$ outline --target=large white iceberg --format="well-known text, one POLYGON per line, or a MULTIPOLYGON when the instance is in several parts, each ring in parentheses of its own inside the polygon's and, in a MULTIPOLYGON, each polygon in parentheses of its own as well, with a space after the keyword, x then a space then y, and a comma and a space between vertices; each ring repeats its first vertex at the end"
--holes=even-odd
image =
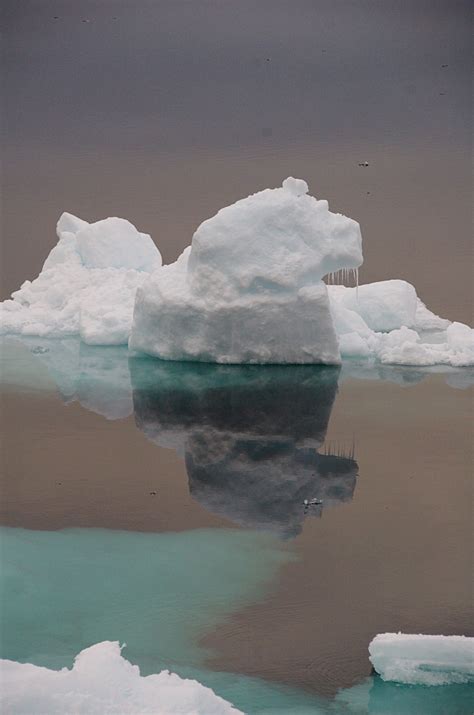
POLYGON ((132 350, 167 359, 231 363, 338 363, 340 359, 338 343, 329 307, 327 288, 322 278, 341 269, 355 269, 362 263, 361 234, 357 222, 329 211, 327 202, 307 195, 307 182, 289 177, 280 188, 261 191, 219 211, 215 216, 201 224, 193 236, 192 243, 176 263, 157 271, 138 289, 130 343, 132 350))
POLYGON ((90 224, 65 212, 56 226, 59 240, 48 257, 38 278, 25 284, 0 306, 1 332, 55 338, 78 334, 83 342, 94 345, 130 344, 132 351, 168 359, 228 363, 338 363, 343 358, 365 359, 367 363, 420 366, 447 365, 458 368, 474 365, 474 330, 460 323, 452 323, 432 313, 417 296, 415 288, 404 280, 386 280, 356 287, 335 284, 337 274, 346 281, 362 262, 360 227, 354 220, 330 212, 326 201, 307 196, 308 187, 305 181, 288 177, 280 188, 261 191, 225 208, 199 226, 190 245, 174 263, 162 267, 160 254, 152 240, 124 219, 110 218, 90 224))
POLYGON ((374 668, 381 676, 383 680, 400 682, 405 684, 442 685, 471 682, 474 678, 474 639, 463 636, 419 635, 388 633, 376 635, 369 645, 369 657, 374 668))
POLYGON ((162 263, 161 255, 149 235, 141 233, 127 220, 119 218, 109 218, 90 224, 68 213, 63 213, 57 224, 58 243, 49 254, 38 277, 32 281, 26 280, 18 291, 12 293, 12 299, 2 302, 0 315, 2 332, 55 338, 78 333, 84 342, 91 344, 114 345, 127 343, 130 333, 136 290, 150 272, 160 267, 162 263))
POLYGON ((338 363, 341 358, 364 358, 390 364, 426 366, 440 364, 462 367, 474 364, 474 332, 467 326, 440 318, 426 307, 411 284, 402 280, 388 280, 352 288, 334 284, 337 273, 346 279, 362 262, 360 229, 355 221, 329 211, 327 202, 307 196, 307 182, 289 177, 280 188, 264 190, 223 209, 197 229, 190 245, 176 262, 153 273, 138 290, 130 346, 133 351, 171 360, 187 360, 229 363, 338 363))
POLYGON ((76 656, 73 668, 57 671, 27 663, 20 663, 8 660, 0 660, 0 677, 2 684, 1 702, 4 712, 13 715, 65 715, 101 715, 107 714, 129 715, 243 715, 235 707, 195 680, 183 679, 177 675, 166 671, 142 677, 139 668, 122 657, 119 642, 105 641, 85 649, 76 656))

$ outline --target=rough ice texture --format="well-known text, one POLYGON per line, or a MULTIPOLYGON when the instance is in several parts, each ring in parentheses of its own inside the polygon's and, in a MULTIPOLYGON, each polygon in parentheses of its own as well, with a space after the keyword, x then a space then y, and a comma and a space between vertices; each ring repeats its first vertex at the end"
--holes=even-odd
POLYGON ((128 715, 237 715, 243 715, 229 703, 195 680, 184 679, 166 671, 144 677, 140 676, 139 668, 124 659, 118 642, 104 641, 82 651, 76 658, 73 668, 56 671, 34 665, 5 660, 0 661, 0 672, 2 684, 2 711, 15 715, 30 715, 34 713, 48 715, 101 715, 107 714, 128 715))
POLYGON ((386 332, 401 328, 402 326, 413 327, 416 321, 417 297, 415 289, 411 284, 401 280, 390 280, 358 286, 358 288, 349 288, 342 286, 330 286, 329 291, 332 298, 345 308, 358 314, 369 329, 373 331, 386 332))
POLYGON ((266 189, 219 211, 196 230, 191 244, 173 264, 161 267, 161 255, 148 235, 140 233, 125 219, 111 218, 91 224, 65 212, 56 225, 59 241, 47 258, 40 275, 32 282, 28 281, 0 306, 1 332, 42 337, 77 335, 90 346, 130 344, 131 350, 167 359, 227 363, 340 363, 341 357, 395 365, 420 366, 445 365, 461 368, 474 365, 474 331, 465 325, 444 320, 430 311, 419 298, 413 286, 402 280, 388 280, 352 288, 341 285, 324 285, 323 276, 333 283, 338 272, 346 279, 362 261, 360 228, 354 220, 329 212, 327 202, 307 195, 308 187, 305 181, 288 177, 279 189, 266 189))
POLYGON ((326 286, 322 280, 326 274, 344 268, 357 268, 362 262, 360 226, 351 219, 330 212, 326 202, 307 195, 307 182, 289 177, 280 188, 261 191, 219 211, 215 216, 201 224, 193 236, 192 244, 176 263, 153 273, 138 291, 130 344, 132 350, 167 359, 231 363, 338 363, 341 357, 330 312, 326 286))
POLYGON ((443 685, 470 682, 474 680, 474 639, 463 636, 419 635, 384 633, 376 636, 369 645, 369 655, 372 665, 384 680, 416 685, 443 685))
POLYGON ((445 364, 455 367, 474 366, 474 330, 463 324, 445 320, 430 312, 418 297, 413 285, 401 280, 388 280, 351 288, 343 286, 328 286, 331 309, 342 357, 351 358, 374 358, 385 364, 424 366, 445 364))
POLYGON ((33 281, 26 280, 19 290, 12 294, 12 300, 4 301, 1 307, 2 332, 7 333, 52 337, 79 334, 84 342, 91 344, 114 345, 127 343, 130 333, 136 290, 149 272, 161 266, 161 255, 149 235, 141 233, 125 219, 109 218, 90 224, 68 213, 63 213, 57 224, 58 242, 47 257, 40 275, 33 281))

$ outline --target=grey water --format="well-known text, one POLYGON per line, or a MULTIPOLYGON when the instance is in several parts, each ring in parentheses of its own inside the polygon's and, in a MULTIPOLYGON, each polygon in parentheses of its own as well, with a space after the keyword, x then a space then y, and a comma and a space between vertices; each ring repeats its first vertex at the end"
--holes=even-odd
POLYGON ((173 363, 128 357, 126 348, 89 348, 73 338, 58 341, 34 338, 2 342, 2 428, 4 440, 0 521, 2 525, 2 657, 54 668, 70 667, 78 651, 103 639, 128 643, 123 654, 146 674, 168 668, 206 683, 247 713, 457 713, 467 715, 473 707, 470 686, 447 686, 436 689, 383 683, 372 676, 367 647, 375 633, 387 631, 472 635, 470 429, 473 371, 449 369, 443 372, 397 367, 371 368, 355 362, 338 367, 244 367, 173 363), (305 507, 305 499, 319 502, 305 507))

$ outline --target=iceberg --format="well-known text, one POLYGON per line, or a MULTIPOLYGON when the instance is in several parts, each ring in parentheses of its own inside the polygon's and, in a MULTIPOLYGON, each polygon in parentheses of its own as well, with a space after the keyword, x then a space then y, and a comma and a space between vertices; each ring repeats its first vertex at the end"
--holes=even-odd
POLYGON ((128 220, 112 217, 90 224, 68 213, 63 213, 57 224, 58 242, 48 256, 38 277, 32 281, 27 280, 12 296, 1 304, 1 331, 7 333, 55 338, 78 334, 86 344, 117 345, 126 343, 130 334, 136 290, 150 272, 160 267, 162 263, 161 255, 149 235, 139 232, 128 220))
POLYGON ((420 635, 385 633, 376 636, 369 645, 369 657, 374 668, 385 681, 392 681, 412 685, 443 685, 469 683, 474 680, 474 638, 462 636, 420 635))
POLYGON ((363 359, 374 364, 426 367, 440 365, 462 368, 474 365, 474 330, 468 326, 439 317, 426 307, 411 284, 398 278, 358 286, 358 268, 362 263, 362 239, 358 222, 329 210, 327 201, 309 196, 307 182, 289 176, 278 189, 265 189, 224 208, 197 228, 191 243, 174 263, 163 266, 160 253, 149 235, 139 232, 128 220, 114 217, 90 223, 64 212, 57 223, 58 242, 47 257, 40 275, 33 281, 27 281, 0 305, 1 333, 54 339, 77 334, 86 345, 129 345, 131 354, 144 354, 172 361, 272 364, 339 363, 343 360, 363 359), (337 285, 354 279, 356 286, 337 285))
POLYGON ((4 660, 0 660, 0 678, 2 682, 2 702, 4 710, 12 715, 29 715, 33 713, 88 715, 102 715, 106 713, 121 715, 241 715, 242 713, 207 687, 194 680, 184 679, 175 674, 165 670, 157 674, 141 676, 139 666, 133 665, 122 656, 119 642, 104 641, 82 650, 76 657, 72 669, 64 668, 57 671, 27 663, 4 660))
POLYGON ((357 269, 362 263, 360 226, 351 219, 330 212, 326 201, 309 196, 306 181, 288 177, 280 188, 263 190, 222 209, 197 229, 190 245, 175 263, 156 271, 138 288, 129 347, 132 351, 165 359, 228 363, 315 363, 338 364, 342 358, 363 358, 385 364, 422 366, 443 365, 462 367, 474 365, 474 331, 461 323, 453 323, 432 313, 421 300, 411 284, 402 280, 389 280, 353 287, 336 284, 339 279, 357 278, 357 269))
POLYGON ((220 210, 215 216, 202 223, 194 233, 191 246, 186 249, 176 263, 155 272, 138 288, 129 347, 134 351, 166 359, 227 363, 340 363, 340 353, 330 310, 327 288, 322 278, 341 269, 356 269, 362 262, 361 235, 358 223, 349 218, 329 211, 327 202, 308 195, 308 187, 305 181, 288 177, 279 188, 261 191, 220 210))

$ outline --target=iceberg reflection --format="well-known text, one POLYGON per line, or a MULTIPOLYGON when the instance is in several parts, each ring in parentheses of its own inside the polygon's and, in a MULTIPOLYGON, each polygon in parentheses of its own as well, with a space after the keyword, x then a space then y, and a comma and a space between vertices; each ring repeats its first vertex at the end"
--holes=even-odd
POLYGON ((155 361, 148 359, 133 359, 130 363, 136 424, 155 444, 176 450, 185 456, 191 495, 208 509, 242 526, 278 532, 284 538, 300 533, 305 515, 319 515, 327 507, 351 500, 355 489, 358 466, 353 457, 353 451, 326 454, 321 453, 338 384, 339 369, 334 367, 310 366, 226 366, 155 361), (305 505, 305 501, 316 500, 314 505, 305 505))
POLYGON ((72 336, 56 339, 23 336, 19 338, 8 338, 1 341, 2 364, 2 383, 11 385, 21 389, 46 390, 51 387, 51 379, 56 387, 63 402, 67 404, 77 401, 87 410, 100 415, 109 420, 125 419, 133 413, 132 392, 129 369, 127 348, 123 346, 99 347, 86 345, 77 337, 72 336))

